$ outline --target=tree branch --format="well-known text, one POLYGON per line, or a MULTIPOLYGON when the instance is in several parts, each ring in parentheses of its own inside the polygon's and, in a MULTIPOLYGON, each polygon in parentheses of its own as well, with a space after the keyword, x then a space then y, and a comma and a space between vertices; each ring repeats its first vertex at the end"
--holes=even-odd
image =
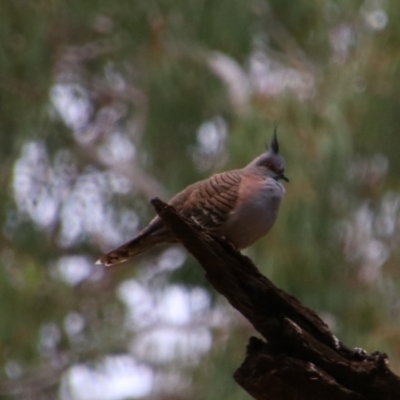
POLYGON ((268 342, 251 337, 247 350, 246 360, 234 375, 235 380, 251 395, 258 400, 318 400, 322 399, 327 400, 391 400, 400 399, 400 378, 393 374, 388 367, 388 359, 385 354, 377 353, 369 355, 362 350, 351 350, 342 344, 330 331, 326 324, 311 310, 302 304, 295 298, 276 287, 273 283, 260 273, 248 257, 243 256, 226 241, 207 232, 190 220, 180 215, 170 206, 157 199, 153 199, 152 203, 156 211, 166 225, 172 230, 176 237, 199 262, 206 274, 206 278, 216 290, 226 297, 230 304, 245 316, 268 342))

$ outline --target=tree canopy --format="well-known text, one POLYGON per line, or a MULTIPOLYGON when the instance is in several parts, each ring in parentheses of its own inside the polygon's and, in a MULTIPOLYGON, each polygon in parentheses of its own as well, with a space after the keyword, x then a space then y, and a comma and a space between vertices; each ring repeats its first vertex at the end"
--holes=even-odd
POLYGON ((111 272, 93 264, 99 255, 133 237, 155 214, 148 201, 156 195, 165 200, 189 184, 219 171, 242 167, 264 150, 277 123, 280 144, 290 180, 276 225, 268 235, 245 252, 275 284, 294 295, 324 318, 335 334, 348 345, 388 353, 393 371, 400 373, 399 273, 400 207, 400 137, 398 131, 400 110, 400 5, 396 0, 334 1, 232 0, 38 1, 0 1, 0 155, 0 222, 2 227, 0 239, 0 394, 9 399, 109 400, 134 398, 153 399, 250 399, 232 380, 233 370, 242 362, 244 345, 253 328, 208 286, 197 263, 179 245, 160 247, 111 272))

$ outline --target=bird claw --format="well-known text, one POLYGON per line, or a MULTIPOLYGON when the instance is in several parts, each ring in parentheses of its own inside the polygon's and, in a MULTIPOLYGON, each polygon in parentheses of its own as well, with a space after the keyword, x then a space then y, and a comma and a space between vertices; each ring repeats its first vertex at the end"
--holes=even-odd
POLYGON ((224 237, 223 235, 219 237, 222 239, 232 247, 233 249, 238 250, 240 249, 231 241, 225 236, 224 237))

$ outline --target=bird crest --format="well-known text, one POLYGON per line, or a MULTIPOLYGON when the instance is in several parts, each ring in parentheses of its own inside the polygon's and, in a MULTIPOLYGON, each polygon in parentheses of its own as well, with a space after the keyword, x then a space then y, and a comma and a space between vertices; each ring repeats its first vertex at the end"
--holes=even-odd
POLYGON ((277 137, 277 126, 275 126, 273 136, 271 142, 271 151, 275 154, 279 154, 279 145, 277 137))

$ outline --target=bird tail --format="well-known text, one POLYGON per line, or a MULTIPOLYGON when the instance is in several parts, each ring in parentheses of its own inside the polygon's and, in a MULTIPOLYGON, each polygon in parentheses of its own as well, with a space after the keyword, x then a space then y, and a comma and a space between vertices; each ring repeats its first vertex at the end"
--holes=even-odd
POLYGON ((160 242, 158 235, 144 234, 140 234, 130 241, 102 256, 95 264, 101 264, 107 267, 113 266, 122 263, 152 247, 155 244, 160 242))

